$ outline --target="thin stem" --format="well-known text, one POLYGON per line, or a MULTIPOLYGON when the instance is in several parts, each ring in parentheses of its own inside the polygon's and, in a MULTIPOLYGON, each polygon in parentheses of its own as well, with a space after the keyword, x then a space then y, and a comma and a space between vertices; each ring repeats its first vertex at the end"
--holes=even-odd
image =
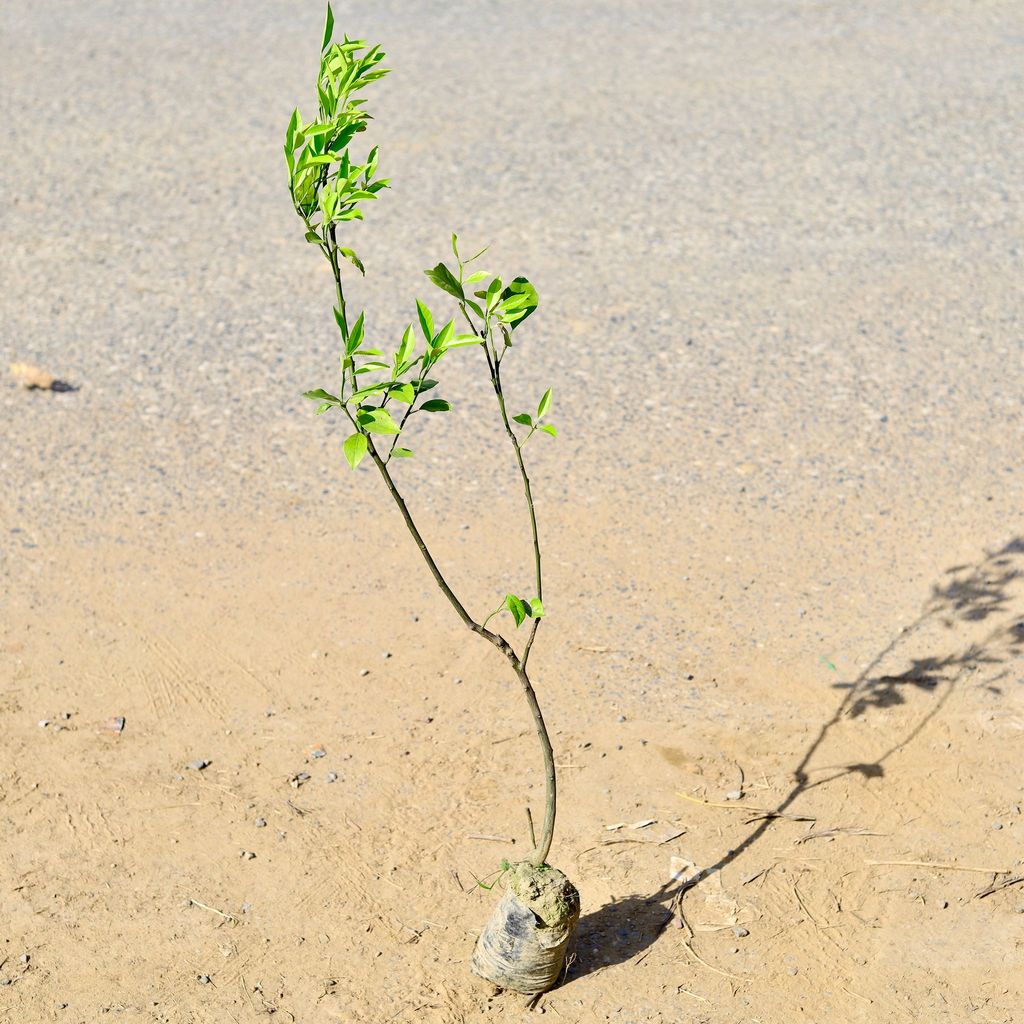
POLYGON ((554 755, 546 725, 534 690, 526 670, 525 657, 520 659, 511 646, 504 638, 476 622, 452 590, 429 550, 412 517, 407 505, 371 437, 367 436, 368 451, 382 477, 430 571, 442 592, 468 628, 486 639, 506 657, 516 673, 528 702, 542 750, 545 773, 545 818, 540 841, 528 858, 535 866, 545 864, 553 840, 557 795, 554 755))
MULTIPOLYGON (((494 363, 492 367, 492 384, 497 398, 502 420, 507 434, 514 448, 518 467, 522 482, 530 521, 534 554, 536 596, 543 603, 542 562, 538 528, 530 481, 522 455, 522 447, 512 428, 506 409, 498 364, 494 363)), ((532 623, 531 630, 522 657, 522 662, 525 669, 541 620, 535 617, 532 623)))

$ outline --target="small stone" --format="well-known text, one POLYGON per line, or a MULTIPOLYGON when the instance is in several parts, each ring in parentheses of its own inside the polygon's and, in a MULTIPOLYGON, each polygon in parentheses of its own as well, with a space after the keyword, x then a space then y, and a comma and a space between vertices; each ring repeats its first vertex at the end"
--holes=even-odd
POLYGON ((332 783, 336 782, 338 778, 338 774, 332 771, 327 773, 325 780, 328 783, 332 783))
POLYGON ((1003 827, 1002 823, 998 821, 993 823, 992 828, 995 830, 1001 830, 1003 827))
POLYGON ((365 677, 369 675, 370 671, 368 668, 362 668, 359 673, 361 677, 365 677))
POLYGON ((309 756, 315 759, 326 757, 326 751, 322 744, 317 744, 309 750, 309 756))
POLYGON ((273 709, 267 709, 265 712, 265 716, 269 718, 269 717, 273 717, 277 712, 273 709))
POLYGON ((740 952, 739 947, 734 947, 729 951, 733 954, 737 954, 740 952))
POLYGON ((749 930, 742 926, 732 926, 732 932, 736 937, 740 938, 749 936, 749 930))
POLYGON ((0 979, 0 986, 10 986, 13 982, 13 978, 6 978, 4 979, 0 979))
POLYGON ((30 960, 30 954, 24 953, 18 958, 22 964, 28 964, 30 960))
POLYGON ((392 653, 390 651, 387 651, 383 652, 382 657, 384 660, 388 660, 392 657, 392 653))
POLYGON ((944 909, 948 908, 949 904, 947 900, 940 900, 939 905, 940 909, 944 909))
POLYGON ((200 758, 188 763, 185 768, 197 771, 201 771, 208 767, 211 762, 209 760, 200 758))
POLYGON ((203 985, 210 984, 211 980, 209 976, 205 974, 197 975, 198 982, 203 985))
POLYGON ((240 853, 240 857, 244 859, 251 860, 256 858, 256 853, 251 851, 242 850, 240 853))
POLYGON ((66 711, 61 713, 61 718, 65 720, 69 720, 72 716, 71 712, 66 711))
POLYGON ((262 828, 266 827, 267 823, 265 818, 260 817, 255 819, 254 825, 258 828, 262 828))
POLYGON ((622 723, 626 721, 626 716, 621 714, 617 717, 617 722, 622 723))
POLYGON ((742 791, 738 790, 734 790, 725 794, 725 799, 731 801, 735 801, 741 799, 743 795, 742 791))
POLYGON ((459 686, 463 681, 461 677, 458 677, 454 679, 454 683, 459 686))
POLYGON ((46 728, 50 724, 49 720, 43 719, 38 721, 38 728, 46 728))
POLYGON ((787 973, 791 976, 796 976, 798 973, 798 969, 795 967, 789 967, 787 973))
POLYGON ((248 913, 251 911, 252 907, 251 903, 247 902, 244 902, 241 907, 241 913, 248 913))

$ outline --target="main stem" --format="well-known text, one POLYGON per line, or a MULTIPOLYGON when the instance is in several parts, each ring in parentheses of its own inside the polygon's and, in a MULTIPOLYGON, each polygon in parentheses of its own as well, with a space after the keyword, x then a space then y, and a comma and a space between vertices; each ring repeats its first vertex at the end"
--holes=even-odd
POLYGON ((467 627, 490 642, 508 659, 520 682, 532 715, 543 755, 545 774, 545 815, 540 840, 528 859, 536 866, 545 865, 553 840, 557 796, 554 754, 542 712, 526 668, 526 656, 529 652, 529 645, 523 658, 519 658, 509 643, 502 637, 476 622, 452 590, 437 565, 415 523, 404 499, 398 490, 384 460, 377 451, 372 438, 367 435, 368 451, 383 479, 428 567, 439 587, 467 627))

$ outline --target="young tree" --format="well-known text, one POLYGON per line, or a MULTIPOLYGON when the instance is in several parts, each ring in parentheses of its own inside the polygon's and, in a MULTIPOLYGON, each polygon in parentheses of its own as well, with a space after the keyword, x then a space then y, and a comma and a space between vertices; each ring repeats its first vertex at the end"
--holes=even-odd
POLYGON ((360 163, 349 148, 369 121, 361 91, 386 74, 381 47, 345 37, 335 42, 333 12, 328 4, 317 82, 317 117, 306 123, 296 108, 286 131, 285 151, 292 202, 305 227, 305 240, 318 248, 331 267, 335 288, 334 316, 341 336, 340 379, 335 387, 305 393, 318 404, 317 413, 340 412, 352 426, 342 450, 353 471, 370 456, 438 586, 465 625, 501 652, 518 678, 533 718, 544 762, 546 807, 538 841, 527 809, 532 851, 523 862, 502 865, 505 894, 479 937, 472 961, 472 971, 502 987, 529 993, 543 992, 557 982, 580 910, 579 895, 563 873, 547 864, 556 818, 556 778, 554 757, 545 722, 528 671, 529 658, 544 617, 542 563, 536 512, 524 456, 525 445, 538 434, 556 437, 557 430, 548 420, 553 395, 546 389, 534 411, 509 415, 500 371, 521 326, 539 305, 537 291, 524 276, 507 281, 473 266, 486 250, 463 259, 454 233, 451 238, 452 265, 441 262, 424 273, 455 307, 455 314, 439 326, 426 302, 416 299, 416 320, 388 353, 367 339, 364 311, 354 315, 347 306, 343 272, 349 264, 363 275, 366 269, 354 249, 343 243, 350 222, 363 219, 363 205, 377 199, 390 182, 378 175, 378 150, 374 146, 360 163), (479 621, 451 588, 425 542, 392 473, 392 460, 413 457, 407 441, 416 414, 445 414, 452 407, 447 399, 428 396, 437 385, 438 366, 449 353, 463 347, 481 350, 501 425, 512 449, 522 485, 533 545, 534 596, 507 594, 491 613, 479 621), (525 640, 516 647, 488 625, 500 614, 509 614, 517 630, 528 622, 525 640))

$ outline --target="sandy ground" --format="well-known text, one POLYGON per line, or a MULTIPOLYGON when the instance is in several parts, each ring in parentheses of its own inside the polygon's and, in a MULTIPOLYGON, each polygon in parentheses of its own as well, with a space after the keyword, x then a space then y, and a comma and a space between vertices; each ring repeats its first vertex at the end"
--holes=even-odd
MULTIPOLYGON (((433 587, 373 472, 342 469, 339 426, 314 418, 297 393, 328 381, 336 357, 328 278, 301 242, 285 195, 279 141, 291 105, 307 99, 319 4, 35 5, 15 1, 0 10, 0 103, 10 145, 2 163, 2 362, 33 361, 73 387, 57 394, 0 385, 0 1022, 329 1022, 554 1020, 731 1024, 1024 1020, 1024 890, 1021 846, 1024 707, 1024 365, 1020 300, 1024 19, 1017 4, 380 4, 341 23, 385 43, 397 72, 378 92, 376 132, 396 188, 356 237, 371 274, 352 288, 382 337, 400 331, 450 230, 494 246, 494 268, 530 274, 544 299, 508 382, 524 406, 553 384, 559 442, 530 448, 548 571, 535 677, 555 738, 563 797, 553 858, 580 886, 584 915, 566 981, 533 1010, 468 978, 471 944, 496 895, 475 885, 526 848, 524 805, 541 806, 541 771, 523 700, 498 655, 464 631, 433 587), (697 868, 714 869, 679 901, 680 883, 697 868)), ((451 418, 429 424, 400 478, 429 541, 472 610, 529 583, 527 524, 479 367, 467 358, 450 369, 451 418)))

